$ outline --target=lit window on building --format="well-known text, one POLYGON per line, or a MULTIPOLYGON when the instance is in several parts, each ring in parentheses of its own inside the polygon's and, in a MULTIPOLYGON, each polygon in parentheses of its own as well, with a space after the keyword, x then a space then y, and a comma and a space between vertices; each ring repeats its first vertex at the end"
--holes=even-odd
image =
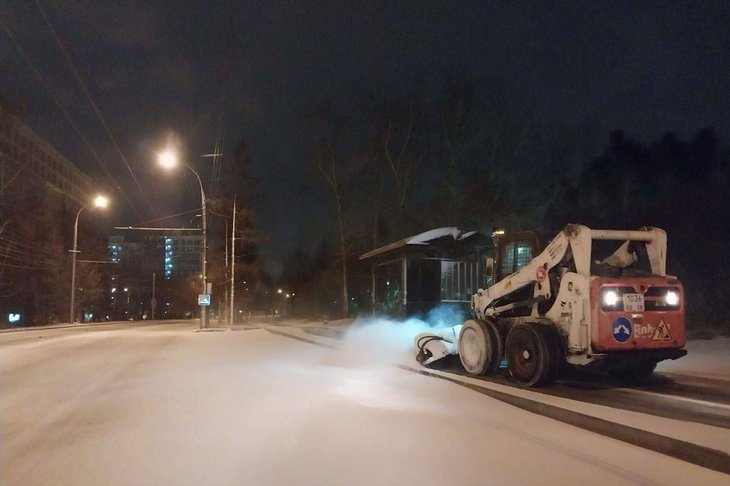
POLYGON ((173 261, 172 263, 173 255, 173 240, 170 238, 165 238, 164 253, 164 279, 171 279, 173 274, 173 261))
POLYGON ((109 248, 109 252, 111 261, 115 263, 119 263, 121 259, 122 252, 122 248, 121 245, 111 244, 110 244, 108 248, 109 248))

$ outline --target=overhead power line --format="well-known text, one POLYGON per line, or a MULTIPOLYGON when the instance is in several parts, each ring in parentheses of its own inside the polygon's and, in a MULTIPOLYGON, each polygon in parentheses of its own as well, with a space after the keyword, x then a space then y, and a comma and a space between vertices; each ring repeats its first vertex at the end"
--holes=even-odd
POLYGON ((154 222, 161 221, 169 219, 176 218, 176 217, 201 211, 201 208, 198 208, 190 210, 171 215, 140 222, 136 224, 140 226, 149 224, 154 222))
POLYGON ((114 177, 107 166, 103 162, 87 138, 80 129, 63 106, 58 98, 53 92, 41 73, 27 54, 13 33, 5 23, 2 16, 0 16, 0 24, 5 32, 28 66, 42 85, 56 106, 82 140, 85 146, 90 153, 109 178, 116 189, 127 201, 136 214, 141 218, 141 213, 128 197, 114 177))
POLYGON ((165 228, 159 227, 147 227, 119 226, 115 226, 114 229, 121 230, 126 230, 149 231, 163 231, 167 232, 172 231, 190 231, 195 232, 202 231, 201 228, 179 227, 169 227, 165 228))
POLYGON ((93 108, 95 113, 100 121, 117 152, 135 183, 141 195, 147 206, 147 209, 151 211, 151 205, 144 191, 124 155, 115 137, 111 131, 101 112, 92 97, 85 83, 79 73, 66 49, 60 40, 54 28, 39 1, 34 0, 52 34, 56 43, 63 53, 65 58, 81 87, 87 99, 93 108))

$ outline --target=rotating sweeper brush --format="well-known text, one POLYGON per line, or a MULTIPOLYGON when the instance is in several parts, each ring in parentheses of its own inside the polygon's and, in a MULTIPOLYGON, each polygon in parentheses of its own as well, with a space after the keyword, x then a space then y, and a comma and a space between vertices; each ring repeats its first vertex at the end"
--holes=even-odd
POLYGON ((458 325, 453 327, 425 332, 420 333, 415 336, 414 340, 418 353, 416 358, 419 363, 426 365, 450 355, 455 355, 458 351, 458 337, 463 325, 458 325))

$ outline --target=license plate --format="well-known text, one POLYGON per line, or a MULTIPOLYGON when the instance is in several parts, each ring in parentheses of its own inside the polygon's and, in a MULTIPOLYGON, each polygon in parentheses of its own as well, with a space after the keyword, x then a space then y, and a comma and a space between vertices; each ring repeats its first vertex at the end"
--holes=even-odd
POLYGON ((644 298, 643 294, 627 293, 622 295, 623 299, 623 303, 624 311, 631 312, 644 312, 644 298))

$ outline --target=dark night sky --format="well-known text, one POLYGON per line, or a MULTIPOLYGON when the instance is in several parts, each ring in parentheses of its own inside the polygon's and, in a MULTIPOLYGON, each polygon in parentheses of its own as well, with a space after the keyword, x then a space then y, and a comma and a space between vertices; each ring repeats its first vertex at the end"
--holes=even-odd
POLYGON ((118 207, 113 224, 133 224, 195 207, 193 180, 167 177, 153 167, 155 151, 172 131, 182 139, 190 162, 204 174, 209 161, 196 156, 213 151, 217 136, 224 136, 223 152, 230 154, 242 134, 249 142, 262 196, 257 214, 261 226, 281 242, 279 252, 301 242, 313 243, 319 230, 300 224, 327 194, 315 191, 301 164, 306 141, 302 113, 314 103, 327 100, 346 111, 351 95, 372 90, 403 92, 434 83, 448 70, 462 65, 478 82, 485 95, 499 98, 514 115, 530 120, 599 124, 602 131, 623 128, 629 136, 648 143, 669 130, 686 139, 703 127, 714 127, 726 142, 730 133, 730 3, 722 1, 629 2, 413 1, 190 1, 4 0, 0 6, 0 92, 10 103, 25 110, 24 120, 82 168, 110 184, 101 163, 105 164, 130 201, 115 193, 118 207), (50 22, 119 146, 117 151, 54 37, 50 22), (98 154, 95 158, 50 96, 51 91, 98 154), (183 184, 188 195, 173 197, 176 184, 183 184), (131 168, 139 184, 131 178, 119 150, 131 168), (27 62, 39 71, 47 90, 27 62))

